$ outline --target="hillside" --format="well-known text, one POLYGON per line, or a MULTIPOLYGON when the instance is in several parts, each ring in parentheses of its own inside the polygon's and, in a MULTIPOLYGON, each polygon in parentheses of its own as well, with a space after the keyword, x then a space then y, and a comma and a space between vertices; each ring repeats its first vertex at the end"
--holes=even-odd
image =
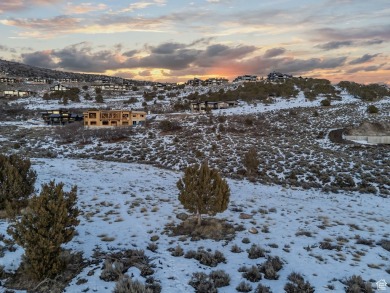
MULTIPOLYGON (((123 78, 104 75, 87 74, 70 72, 61 71, 42 68, 32 66, 21 63, 11 61, 1 60, 0 58, 0 74, 7 76, 14 77, 19 77, 26 78, 37 77, 56 80, 63 79, 76 79, 87 82, 92 82, 98 80, 105 80, 111 82, 121 83, 125 80, 123 78)), ((127 80, 130 82, 137 84, 145 84, 141 81, 127 80)))

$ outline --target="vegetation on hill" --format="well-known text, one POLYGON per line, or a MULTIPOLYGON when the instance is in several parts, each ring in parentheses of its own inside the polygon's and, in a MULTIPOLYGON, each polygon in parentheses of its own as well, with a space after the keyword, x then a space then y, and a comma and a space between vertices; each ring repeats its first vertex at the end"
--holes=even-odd
POLYGON ((314 99, 318 96, 324 96, 328 98, 336 98, 339 92, 335 87, 331 85, 330 81, 325 79, 305 78, 293 78, 285 80, 284 82, 277 82, 271 83, 267 82, 245 83, 239 86, 235 89, 231 89, 227 90, 221 89, 215 92, 211 90, 205 94, 200 94, 197 92, 191 94, 186 97, 190 100, 209 101, 217 101, 236 100, 238 99, 249 102, 257 101, 261 101, 265 103, 271 103, 273 97, 284 97, 288 98, 297 96, 300 91, 303 91, 307 99, 314 99))
MULTIPOLYGON (((125 80, 123 78, 104 75, 78 73, 61 71, 37 67, 24 64, 16 62, 8 61, 0 59, 0 72, 9 76, 16 77, 25 77, 23 78, 36 77, 45 78, 58 80, 59 79, 76 79, 87 82, 92 82, 98 80, 104 80, 115 83, 121 83, 125 80)), ((146 82, 131 80, 133 84, 144 84, 148 82, 146 82)))
POLYGON ((342 81, 337 85, 341 88, 347 91, 352 95, 363 100, 368 101, 372 101, 381 99, 387 96, 390 96, 390 91, 388 88, 378 84, 370 84, 366 85, 353 82, 349 81, 342 81))

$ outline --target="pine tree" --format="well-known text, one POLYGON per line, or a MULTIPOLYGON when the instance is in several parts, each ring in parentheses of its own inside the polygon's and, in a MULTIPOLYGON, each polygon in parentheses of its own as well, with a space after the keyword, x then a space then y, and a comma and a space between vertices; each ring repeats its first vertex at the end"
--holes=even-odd
POLYGON ((215 215, 226 210, 229 202, 230 190, 226 180, 222 179, 219 173, 216 169, 210 169, 206 160, 202 165, 195 164, 186 168, 184 175, 177 183, 177 186, 180 192, 179 195, 179 200, 188 211, 196 214, 197 216, 198 225, 201 225, 201 214, 206 214, 215 215))
POLYGON ((36 179, 36 172, 31 169, 31 163, 29 159, 16 155, 6 156, 0 154, 0 210, 9 207, 9 211, 17 212, 17 210, 26 206, 28 197, 34 192, 34 186, 36 179))
POLYGON ((75 227, 80 223, 77 218, 79 211, 76 206, 77 198, 77 188, 75 185, 69 193, 63 191, 63 183, 55 184, 55 181, 50 181, 50 184, 42 184, 42 189, 39 196, 35 196, 30 199, 28 207, 20 219, 13 219, 8 231, 17 244, 23 247, 25 251, 24 266, 26 273, 36 280, 53 277, 63 270, 64 265, 60 256, 61 250, 61 245, 70 241, 74 237, 75 227))
POLYGON ((257 153, 255 148, 251 148, 247 153, 246 152, 243 159, 243 163, 246 169, 248 175, 251 176, 257 173, 258 171, 259 164, 260 164, 257 153))

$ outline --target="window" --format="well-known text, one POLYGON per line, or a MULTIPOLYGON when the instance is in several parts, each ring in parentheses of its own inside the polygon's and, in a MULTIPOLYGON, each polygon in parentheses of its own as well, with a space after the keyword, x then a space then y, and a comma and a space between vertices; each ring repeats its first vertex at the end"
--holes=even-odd
POLYGON ((139 115, 142 117, 144 117, 144 115, 139 115))
POLYGON ((133 121, 133 125, 137 125, 137 121, 133 121))
POLYGON ((91 120, 90 125, 96 125, 96 121, 92 121, 91 120))
POLYGON ((89 118, 96 118, 96 113, 89 113, 89 118))
POLYGON ((104 126, 109 125, 109 122, 105 120, 106 121, 102 121, 102 125, 106 125, 104 126))

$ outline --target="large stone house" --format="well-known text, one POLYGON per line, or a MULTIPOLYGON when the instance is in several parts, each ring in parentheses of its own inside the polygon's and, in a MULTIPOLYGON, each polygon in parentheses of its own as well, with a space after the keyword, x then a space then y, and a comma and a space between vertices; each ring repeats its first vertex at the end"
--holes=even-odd
POLYGON ((84 117, 84 126, 91 127, 119 126, 127 126, 143 124, 146 120, 146 112, 142 111, 124 110, 90 110, 83 113, 84 117))

